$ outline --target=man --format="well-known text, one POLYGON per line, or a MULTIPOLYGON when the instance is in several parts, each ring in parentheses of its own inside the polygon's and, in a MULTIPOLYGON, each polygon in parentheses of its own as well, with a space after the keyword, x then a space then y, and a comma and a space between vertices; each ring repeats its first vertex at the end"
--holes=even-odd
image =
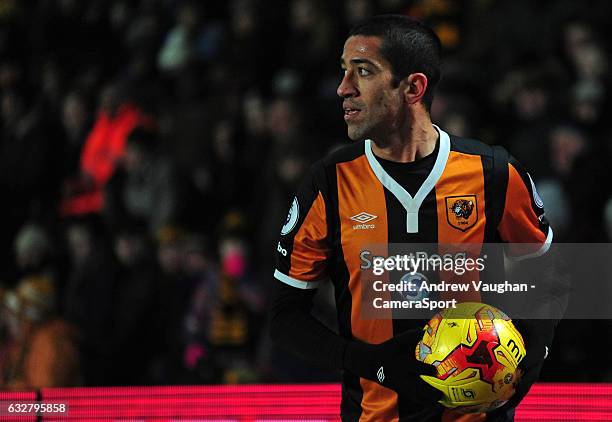
MULTIPOLYGON (((276 292, 271 311, 271 334, 274 340, 309 361, 343 370, 341 415, 345 421, 406 421, 485 420, 485 414, 462 416, 445 410, 437 402, 441 394, 419 378, 421 374, 434 373, 434 367, 417 361, 414 356, 415 347, 422 334, 422 321, 390 318, 362 319, 360 251, 367 244, 412 243, 481 243, 498 241, 537 244, 533 256, 545 254, 552 240, 552 233, 545 218, 541 203, 527 173, 503 149, 490 147, 480 142, 451 136, 432 124, 429 113, 435 87, 440 78, 440 43, 433 31, 419 22, 403 16, 387 15, 374 17, 353 28, 344 46, 341 63, 344 74, 336 93, 343 98, 344 117, 352 143, 315 164, 294 199, 277 245, 276 292), (334 284, 340 335, 330 331, 310 315, 314 290, 327 278, 334 284), (462 199, 475 208, 461 227, 451 220, 452 198, 462 199)), ((545 345, 534 341, 527 345, 532 362, 514 400, 487 420, 513 420, 513 410, 538 375, 545 345)), ((533 336, 549 341, 551 336, 533 336)), ((552 332, 549 326, 539 331, 552 332)))

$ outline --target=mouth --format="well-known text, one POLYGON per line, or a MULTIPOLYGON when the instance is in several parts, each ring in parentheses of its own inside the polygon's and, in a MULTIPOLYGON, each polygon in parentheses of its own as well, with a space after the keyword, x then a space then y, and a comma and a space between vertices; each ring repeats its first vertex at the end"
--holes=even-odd
POLYGON ((343 105, 344 114, 344 118, 346 122, 353 120, 358 116, 361 111, 362 110, 354 107, 355 106, 348 105, 344 104, 346 105, 343 105))

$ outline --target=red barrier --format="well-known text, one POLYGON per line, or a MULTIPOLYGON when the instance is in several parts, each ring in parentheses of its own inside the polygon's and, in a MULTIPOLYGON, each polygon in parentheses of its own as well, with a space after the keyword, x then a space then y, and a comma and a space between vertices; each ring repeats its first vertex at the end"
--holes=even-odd
POLYGON ((521 403, 516 412, 516 421, 544 421, 612 421, 612 385, 608 384, 535 384, 521 403))
MULTIPOLYGON (((301 421, 318 422, 339 421, 340 386, 336 384, 296 385, 192 386, 162 387, 138 387, 47 389, 42 390, 43 401, 67 402, 69 406, 68 415, 42 417, 43 421, 107 421, 130 420, 168 422, 177 420, 228 422, 301 421)), ((612 421, 612 384, 537 384, 517 409, 516 422, 539 421, 612 421)))
POLYGON ((234 421, 239 422, 304 420, 314 422, 339 421, 340 386, 335 384, 324 385, 260 385, 191 387, 183 386, 173 387, 97 388, 75 389, 43 389, 42 396, 47 400, 66 400, 69 404, 69 417, 49 417, 44 419, 50 421, 76 420, 83 421, 109 420, 126 418, 150 421, 169 421, 194 419, 210 421, 234 421))

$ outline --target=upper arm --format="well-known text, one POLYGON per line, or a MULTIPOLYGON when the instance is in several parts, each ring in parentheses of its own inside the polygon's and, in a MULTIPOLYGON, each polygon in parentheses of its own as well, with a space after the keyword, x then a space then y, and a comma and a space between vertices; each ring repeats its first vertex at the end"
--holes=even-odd
POLYGON ((276 252, 277 264, 274 275, 276 279, 291 286, 304 289, 312 289, 318 287, 318 283, 327 277, 327 260, 330 254, 326 205, 322 189, 316 181, 314 169, 309 174, 304 180, 292 202, 286 219, 283 225, 276 252))
POLYGON ((521 259, 539 256, 547 252, 552 241, 553 232, 545 216, 544 205, 528 172, 511 156, 508 163, 508 178, 504 209, 498 229, 499 235, 503 241, 511 244, 507 252, 510 258, 521 259))

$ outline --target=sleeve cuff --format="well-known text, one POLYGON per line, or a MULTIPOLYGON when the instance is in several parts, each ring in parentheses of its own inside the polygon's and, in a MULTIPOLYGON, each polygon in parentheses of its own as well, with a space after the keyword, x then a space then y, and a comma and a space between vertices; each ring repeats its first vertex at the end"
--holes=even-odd
POLYGON ((274 277, 278 280, 288 285, 301 289, 314 289, 318 288, 320 281, 309 281, 307 282, 296 279, 285 274, 276 269, 274 273, 274 277))

